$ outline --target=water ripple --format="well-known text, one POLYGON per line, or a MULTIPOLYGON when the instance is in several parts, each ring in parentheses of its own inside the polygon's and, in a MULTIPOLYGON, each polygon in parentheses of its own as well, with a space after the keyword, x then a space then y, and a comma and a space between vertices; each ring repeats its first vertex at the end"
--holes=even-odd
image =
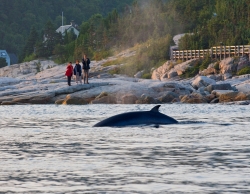
POLYGON ((192 105, 163 105, 160 110, 166 114, 172 107, 172 116, 178 120, 180 124, 155 127, 151 126, 145 126, 121 128, 91 128, 95 123, 111 115, 111 110, 115 108, 118 113, 130 110, 149 110, 149 105, 124 106, 116 105, 81 106, 81 112, 78 106, 13 106, 11 110, 6 107, 0 107, 1 120, 0 125, 0 193, 144 193, 250 193, 250 132, 248 128, 250 123, 249 108, 237 109, 226 106, 214 106, 212 111, 209 105, 196 106, 192 105), (5 116, 12 113, 12 118, 5 116))

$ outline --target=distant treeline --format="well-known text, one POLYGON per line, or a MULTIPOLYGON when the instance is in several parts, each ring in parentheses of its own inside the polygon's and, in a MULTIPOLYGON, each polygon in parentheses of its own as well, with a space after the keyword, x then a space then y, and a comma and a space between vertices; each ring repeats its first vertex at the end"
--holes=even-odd
MULTIPOLYGON (((151 53, 148 59, 156 63, 168 58, 168 47, 174 42, 166 41, 167 45, 160 45, 162 38, 167 37, 171 37, 179 33, 192 33, 192 35, 186 35, 180 42, 180 49, 204 49, 221 44, 228 45, 238 45, 249 44, 250 30, 250 7, 249 0, 143 0, 133 1, 125 0, 121 1, 117 0, 95 0, 91 1, 63 0, 46 0, 42 1, 38 0, 11 0, 7 1, 0 1, 0 41, 1 49, 6 49, 18 53, 21 60, 27 60, 37 57, 47 57, 55 54, 61 62, 69 60, 73 60, 80 57, 85 53, 94 58, 99 59, 109 55, 112 50, 119 50, 128 48, 142 42, 149 49, 150 45, 154 45, 154 52, 161 52, 161 55, 156 54, 157 58, 151 53), (61 25, 61 12, 63 9, 68 25, 72 18, 79 24, 80 36, 76 39, 75 34, 69 33, 64 37, 54 31, 61 25), (47 42, 42 42, 42 37, 45 33, 47 37, 47 42), (35 56, 33 52, 36 47, 35 56)), ((141 56, 136 60, 139 61, 141 56)), ((144 56, 143 60, 146 61, 144 56)))
POLYGON ((224 45, 244 45, 249 44, 250 40, 250 0, 187 0, 183 0, 181 6, 179 9, 180 13, 185 13, 186 19, 182 21, 185 22, 191 18, 192 23, 190 23, 188 30, 194 34, 192 35, 187 35, 183 37, 180 43, 180 49, 204 49, 209 48, 213 46, 224 45))
POLYGON ((129 5, 134 1, 132 0, 90 0, 92 1, 86 0, 0 0, 0 49, 4 49, 11 53, 14 53, 20 56, 29 37, 32 27, 34 27, 38 34, 38 41, 42 41, 42 37, 44 33, 46 22, 51 21, 56 29, 62 24, 62 11, 64 16, 64 24, 70 24, 70 21, 73 20, 80 26, 83 21, 87 21, 93 14, 99 13, 105 16, 115 8, 119 11, 123 10, 124 6, 129 5))

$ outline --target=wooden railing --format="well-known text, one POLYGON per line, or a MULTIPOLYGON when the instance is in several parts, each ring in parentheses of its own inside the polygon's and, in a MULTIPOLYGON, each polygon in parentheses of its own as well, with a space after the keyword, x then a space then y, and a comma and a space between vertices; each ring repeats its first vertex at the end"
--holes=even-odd
POLYGON ((212 58, 224 59, 228 57, 237 56, 241 56, 248 55, 249 58, 250 56, 250 45, 239 45, 237 46, 219 46, 213 47, 209 49, 197 50, 186 50, 174 51, 170 52, 172 53, 171 59, 176 60, 180 59, 183 60, 187 60, 197 58, 203 58, 207 56, 211 57, 212 58))

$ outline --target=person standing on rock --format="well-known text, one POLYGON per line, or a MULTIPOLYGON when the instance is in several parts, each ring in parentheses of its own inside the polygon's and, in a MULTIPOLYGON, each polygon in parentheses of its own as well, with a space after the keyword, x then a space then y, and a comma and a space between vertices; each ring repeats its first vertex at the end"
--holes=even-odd
POLYGON ((83 67, 82 67, 84 74, 83 78, 84 80, 84 85, 85 83, 89 84, 88 80, 89 76, 90 63, 90 59, 86 57, 88 56, 84 54, 82 61, 83 67))
POLYGON ((79 64, 79 60, 76 60, 76 63, 74 69, 74 74, 76 77, 76 82, 78 85, 78 80, 82 85, 82 78, 81 80, 82 72, 81 65, 79 64))
POLYGON ((73 75, 73 69, 72 62, 68 62, 70 63, 67 65, 66 73, 65 71, 65 76, 67 76, 68 84, 70 87, 71 85, 71 79, 73 75))

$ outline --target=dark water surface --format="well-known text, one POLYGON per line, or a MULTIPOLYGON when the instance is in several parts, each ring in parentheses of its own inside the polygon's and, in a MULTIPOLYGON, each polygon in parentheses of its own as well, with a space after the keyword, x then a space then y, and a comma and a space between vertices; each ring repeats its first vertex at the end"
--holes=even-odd
POLYGON ((202 105, 185 105, 175 104, 173 105, 162 105, 160 111, 179 120, 180 124, 161 126, 157 128, 147 126, 120 128, 92 128, 94 124, 103 119, 116 114, 131 111, 149 110, 155 105, 96 105, 74 106, 38 105, 14 106, 0 106, 0 193, 146 193, 250 193, 250 106, 202 105))

